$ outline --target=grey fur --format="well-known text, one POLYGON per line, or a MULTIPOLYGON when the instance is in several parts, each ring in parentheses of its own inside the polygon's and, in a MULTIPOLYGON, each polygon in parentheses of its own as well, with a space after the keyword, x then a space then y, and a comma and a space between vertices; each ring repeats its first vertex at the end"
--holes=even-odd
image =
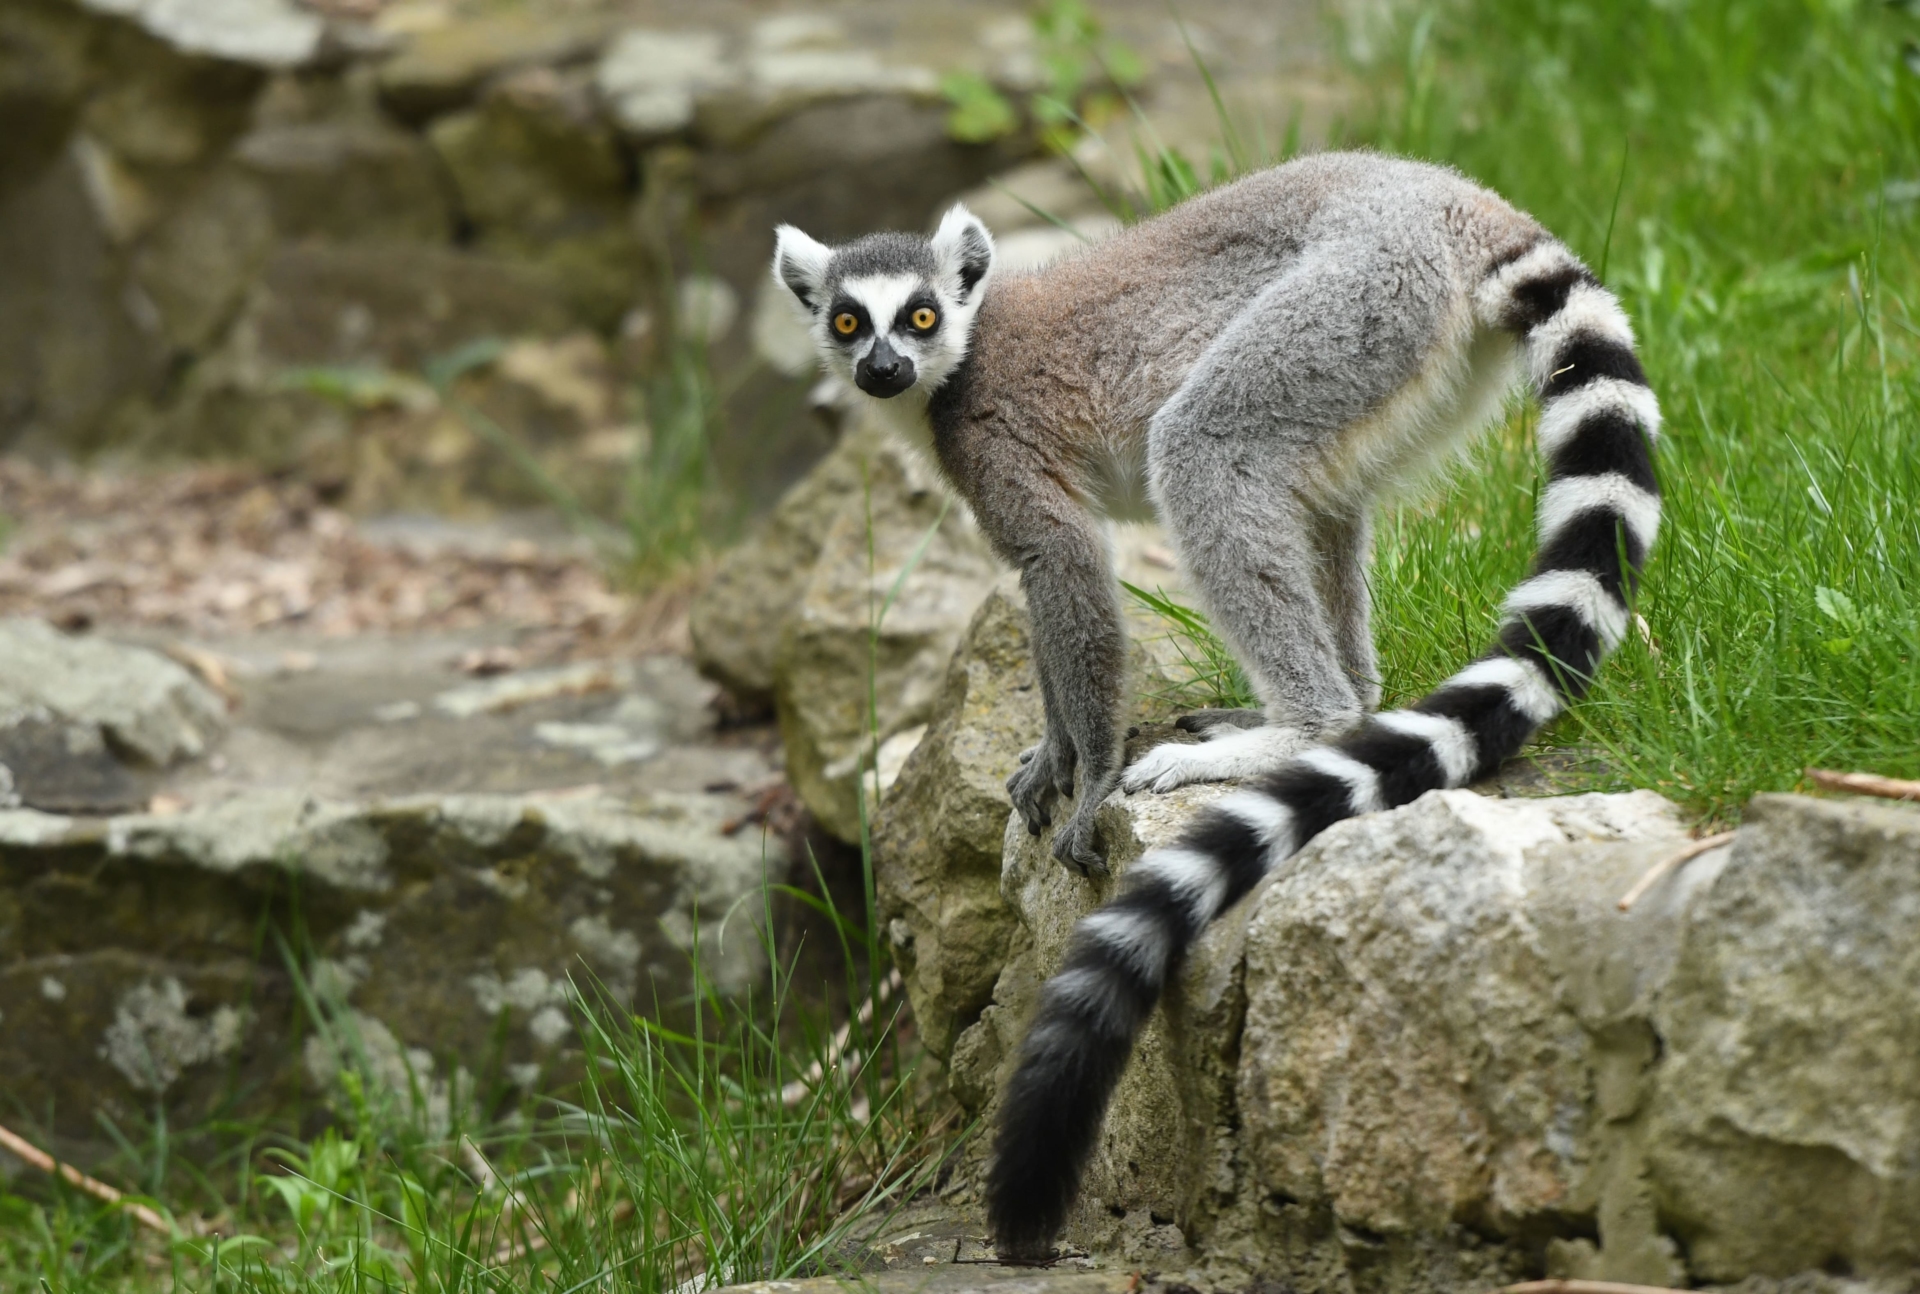
MULTIPOLYGON (((1023 574, 1048 729, 1007 781, 1014 804, 1037 834, 1058 798, 1078 798, 1054 842, 1055 855, 1081 871, 1105 871, 1094 810, 1121 780, 1116 729, 1126 644, 1100 514, 1117 463, 1145 473, 1147 489, 1216 625, 1249 671, 1271 723, 1322 739, 1350 730, 1380 698, 1365 586, 1371 509, 1380 494, 1424 473, 1488 418, 1515 380, 1516 341, 1505 322, 1475 308, 1475 293, 1500 266, 1548 240, 1537 223, 1451 170, 1364 153, 1306 157, 1211 192, 1050 267, 964 292, 959 259, 991 244, 982 225, 956 208, 933 239, 884 234, 833 252, 784 228, 774 274, 809 303, 828 362, 863 385, 860 349, 830 335, 824 315, 834 295, 908 276, 941 302, 938 338, 887 337, 923 374, 904 399, 943 469, 1002 558, 1023 574)), ((1239 729, 1222 723, 1199 746, 1161 747, 1127 775, 1130 788, 1245 774, 1278 765, 1287 749, 1283 740, 1230 740, 1239 729)))

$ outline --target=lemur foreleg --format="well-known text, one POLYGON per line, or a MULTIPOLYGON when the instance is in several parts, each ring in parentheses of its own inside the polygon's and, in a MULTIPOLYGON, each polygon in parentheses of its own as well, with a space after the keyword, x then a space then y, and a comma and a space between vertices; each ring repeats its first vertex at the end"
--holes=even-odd
POLYGON ((1024 754, 1006 784, 1012 802, 1034 834, 1051 823, 1056 798, 1075 797, 1074 812, 1056 831, 1051 847, 1054 856, 1083 874, 1107 871, 1095 824, 1097 807, 1117 785, 1119 770, 1117 727, 1127 648, 1107 550, 1091 518, 1061 491, 1041 489, 1045 507, 1000 514, 989 527, 989 535, 1019 569, 1031 619, 1034 658, 1044 698, 1047 728, 1042 742, 1024 754))

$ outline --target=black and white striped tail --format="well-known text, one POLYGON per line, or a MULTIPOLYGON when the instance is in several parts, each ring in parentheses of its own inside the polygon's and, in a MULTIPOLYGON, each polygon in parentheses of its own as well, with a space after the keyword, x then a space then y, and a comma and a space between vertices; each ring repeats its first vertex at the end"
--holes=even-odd
POLYGON ((1629 597, 1656 536, 1661 506, 1651 460, 1660 414, 1634 351, 1631 327, 1615 300, 1565 248, 1548 240, 1493 270, 1474 296, 1480 321, 1522 335, 1531 384, 1543 405, 1537 440, 1549 477, 1537 514, 1539 544, 1534 573, 1511 593, 1495 646, 1409 709, 1374 715, 1353 735, 1309 751, 1198 815, 1173 846, 1153 851, 1128 873, 1123 893, 1078 924, 1062 970, 1047 982, 1001 1106, 988 1189, 989 1222, 1003 1256, 1044 1256, 1062 1225, 1133 1042, 1183 953, 1218 915, 1246 894, 1272 868, 1340 819, 1410 802, 1428 790, 1461 786, 1489 774, 1578 696, 1629 626, 1629 597))

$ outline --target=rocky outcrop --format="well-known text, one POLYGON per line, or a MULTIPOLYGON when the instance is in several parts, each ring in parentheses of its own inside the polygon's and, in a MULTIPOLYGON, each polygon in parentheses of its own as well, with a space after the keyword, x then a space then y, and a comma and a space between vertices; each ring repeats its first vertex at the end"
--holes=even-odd
POLYGON ((0 724, 31 717, 91 731, 91 744, 107 743, 146 765, 164 766, 204 754, 225 729, 225 707, 217 695, 179 663, 150 650, 94 639, 64 635, 41 621, 15 618, 0 621, 0 724))
POLYGON ((96 1111, 147 1108, 158 1097, 177 1115, 194 1118, 233 1096, 258 1107, 332 1079, 340 1058, 299 1038, 351 1029, 355 1044, 409 1065, 424 1086, 487 1060, 512 1082, 530 1085, 569 1045, 575 989, 646 1008, 685 1000, 695 968, 720 992, 743 992, 765 972, 755 896, 784 870, 783 846, 754 832, 728 834, 729 802, 709 796, 666 794, 634 801, 593 794, 424 796, 362 803, 320 800, 294 791, 256 791, 181 813, 80 820, 23 809, 0 812, 0 1088, 84 1137, 96 1111))
POLYGON ((1821 801, 1769 794, 1756 798, 1722 867, 1694 880, 1700 896, 1686 906, 1673 968, 1649 1015, 1663 1049, 1654 1089, 1641 1109, 1645 1181, 1659 1219, 1685 1245, 1687 1269, 1701 1280, 1734 1281, 1753 1271, 1779 1273, 1818 1267, 1873 1273, 1920 1266, 1920 1074, 1910 1062, 1920 1051, 1920 888, 1920 809, 1865 801, 1821 801))
MULTIPOLYGON (((1390 1289, 1463 1289, 1545 1274, 1667 1286, 1824 1270, 1888 1276, 1913 1268, 1920 1092, 1906 1058, 1920 1036, 1920 951, 1909 936, 1920 901, 1920 810, 1762 795, 1731 845, 1695 859, 1625 914, 1615 904, 1640 874, 1688 841, 1677 810, 1650 792, 1506 801, 1457 790, 1335 826, 1208 933, 1146 1033, 1113 1106, 1070 1234, 1100 1252, 1193 1267, 1194 1276, 1222 1285, 1271 1276, 1302 1290, 1345 1290, 1360 1279, 1390 1289)), ((974 1109, 989 1108, 1039 984, 1060 959, 1072 924, 1113 886, 1069 874, 1011 822, 1000 888, 1012 917, 1007 959, 984 1010, 952 1043, 951 1089, 974 1109)), ((1222 787, 1111 800, 1102 816, 1119 873, 1222 787)), ((921 982, 940 982, 927 959, 946 945, 915 936, 921 982)))
MULTIPOLYGON (((843 840, 859 840, 860 822, 856 782, 864 770, 889 761, 888 742, 903 757, 929 720, 947 663, 974 610, 999 572, 965 505, 950 500, 929 463, 876 427, 850 437, 858 479, 819 538, 821 549, 791 610, 777 625, 773 691, 785 747, 787 777, 822 825, 843 840)), ((886 788, 871 780, 868 807, 886 788)))
POLYGON ((775 662, 783 626, 806 589, 826 535, 840 513, 861 495, 863 465, 886 446, 884 428, 872 426, 848 430, 837 446, 788 491, 752 534, 725 554, 692 606, 689 623, 700 669, 749 705, 771 705, 775 681, 775 662))
POLYGON ((1005 756, 1038 742, 1044 728, 1043 710, 1029 652, 1029 622, 1017 580, 1005 576, 977 610, 949 666, 925 737, 907 761, 875 821, 873 841, 878 909, 894 957, 906 976, 917 1029, 931 1052, 944 1059, 952 1050, 955 1031, 972 1023, 990 999, 1017 923, 1000 890, 1001 853, 1011 804, 1003 783, 1011 770, 1005 756))
MULTIPOLYGON (((1757 796, 1732 844, 1694 858, 1623 913, 1617 900, 1690 839, 1679 810, 1651 792, 1525 799, 1455 790, 1334 826, 1289 862, 1204 937, 1142 1038, 1116 1097, 1067 1236, 1096 1255, 1220 1289, 1279 1279, 1296 1291, 1480 1289, 1542 1275, 1668 1286, 1839 1271, 1894 1280, 1920 1260, 1910 1220, 1920 1208, 1920 1093, 1909 1058, 1920 1043, 1920 809, 1869 802, 1757 796)), ((960 1102, 987 1119, 1041 982, 1060 962, 1074 923, 1113 892, 1118 876, 1228 787, 1112 797, 1099 813, 1116 878, 1079 878, 1011 816, 999 781, 1042 725, 1016 588, 1005 583, 982 606, 957 652, 930 727, 883 806, 875 837, 876 889, 920 1028, 960 1102)), ((961 1177, 977 1183, 984 1145, 961 1177)), ((1166 729, 1137 727, 1135 748, 1166 729)))
POLYGON ((235 637, 170 649, 222 687, 219 701, 177 663, 150 651, 8 621, 0 626, 0 759, 14 779, 12 802, 0 807, 0 1086, 81 1140, 97 1135, 96 1111, 154 1110, 191 1123, 220 1108, 278 1117, 291 1099, 335 1095, 343 1062, 366 1069, 411 1100, 412 1075, 436 1110, 482 1086, 564 1082, 579 1056, 572 985, 672 1021, 689 1000, 697 970, 718 993, 742 993, 765 981, 763 885, 785 877, 786 847, 758 824, 757 797, 774 776, 763 742, 714 733, 710 687, 676 656, 519 667, 499 634, 235 637))

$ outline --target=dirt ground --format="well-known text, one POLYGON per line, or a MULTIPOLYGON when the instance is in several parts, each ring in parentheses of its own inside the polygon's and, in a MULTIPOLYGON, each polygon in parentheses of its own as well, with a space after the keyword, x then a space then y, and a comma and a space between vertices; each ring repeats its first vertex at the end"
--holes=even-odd
POLYGON ((495 655, 494 665, 545 663, 579 657, 685 651, 685 615, 693 580, 645 595, 617 587, 600 558, 549 515, 531 514, 482 523, 459 523, 423 516, 358 521, 323 501, 308 484, 235 467, 203 467, 127 476, 43 470, 21 462, 0 459, 0 615, 39 615, 70 631, 103 626, 151 629, 202 637, 291 630, 333 639, 368 633, 457 633, 485 628, 511 632, 516 655, 495 655))

